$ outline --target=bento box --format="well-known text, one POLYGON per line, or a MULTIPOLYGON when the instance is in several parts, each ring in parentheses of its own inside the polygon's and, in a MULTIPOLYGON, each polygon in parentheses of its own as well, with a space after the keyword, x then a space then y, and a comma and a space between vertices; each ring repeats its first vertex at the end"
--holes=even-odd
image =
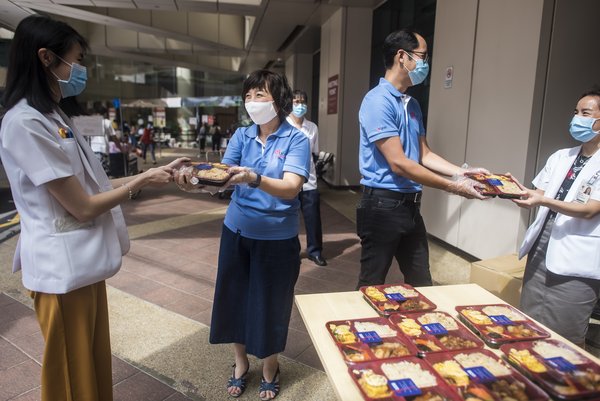
POLYGON ((434 310, 437 306, 411 286, 403 283, 401 284, 395 284, 371 286, 365 286, 360 288, 364 298, 381 316, 389 316, 394 313, 398 313, 417 312, 434 310))
POLYGON ((182 167, 174 172, 175 182, 180 189, 189 192, 201 192, 203 187, 209 186, 212 187, 221 187, 226 184, 232 175, 228 170, 230 166, 222 163, 204 162, 195 162, 182 167))
POLYGON ((417 357, 407 357, 407 358, 368 362, 357 364, 349 367, 349 372, 362 394, 365 400, 432 401, 461 401, 458 396, 433 369, 428 363, 417 357))
POLYGON ((455 309, 459 313, 460 318, 466 325, 470 329, 480 336, 487 345, 493 348, 497 348, 506 343, 518 341, 536 340, 549 337, 549 333, 544 330, 516 309, 509 305, 505 304, 492 304, 488 305, 457 306, 455 309))
POLYGON ((510 176, 501 174, 465 173, 465 176, 476 181, 485 187, 480 191, 482 195, 492 197, 497 196, 501 198, 518 198, 521 196, 522 190, 516 182, 510 176))
POLYGON ((439 311, 414 313, 406 315, 395 314, 389 317, 389 319, 393 326, 399 328, 412 342, 418 350, 420 356, 433 352, 444 352, 458 350, 484 348, 484 343, 471 332, 448 313, 439 311))
POLYGON ((565 400, 580 400, 592 397, 600 397, 600 366, 571 347, 564 343, 557 340, 550 339, 502 345, 501 350, 509 361, 512 364, 546 391, 553 397, 565 400))
POLYGON ((459 395, 461 400, 478 401, 540 401, 549 399, 547 394, 489 350, 469 350, 426 355, 425 359, 455 392, 459 395))
POLYGON ((369 318, 349 320, 331 321, 326 323, 327 329, 339 349, 344 360, 349 364, 368 361, 417 355, 417 349, 408 338, 402 334, 400 330, 391 326, 389 322, 384 318, 369 318))

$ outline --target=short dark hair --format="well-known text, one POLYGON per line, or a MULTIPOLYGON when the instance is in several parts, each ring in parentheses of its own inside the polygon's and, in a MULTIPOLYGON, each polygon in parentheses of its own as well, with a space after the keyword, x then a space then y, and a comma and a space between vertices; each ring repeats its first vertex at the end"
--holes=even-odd
POLYGON ((419 45, 416 32, 410 28, 406 28, 391 33, 385 38, 382 48, 384 60, 384 65, 386 69, 391 69, 394 63, 394 58, 399 50, 402 49, 408 51, 412 51, 419 47, 419 45))
POLYGON ((279 109, 278 116, 282 122, 292 111, 293 98, 291 89, 287 79, 284 75, 265 69, 252 72, 248 75, 243 84, 242 99, 245 99, 246 94, 252 89, 266 90, 272 95, 275 105, 279 109))
POLYGON ((296 90, 293 91, 293 98, 297 97, 301 97, 304 98, 305 102, 308 102, 308 97, 306 92, 305 91, 296 89, 296 90))
POLYGON ((585 92, 579 97, 578 101, 585 97, 590 96, 595 97, 599 110, 600 108, 600 85, 594 85, 593 87, 585 92))
MULTIPOLYGON (((85 53, 88 48, 87 42, 79 33, 66 23, 55 20, 47 16, 33 15, 22 20, 16 28, 10 49, 3 105, 6 111, 16 105, 21 99, 26 98, 30 106, 45 114, 50 112, 57 108, 57 104, 52 98, 46 69, 38 57, 38 49, 47 48, 59 57, 64 57, 72 48, 75 44, 79 44, 85 53)), ((57 57, 54 63, 61 62, 57 57)))

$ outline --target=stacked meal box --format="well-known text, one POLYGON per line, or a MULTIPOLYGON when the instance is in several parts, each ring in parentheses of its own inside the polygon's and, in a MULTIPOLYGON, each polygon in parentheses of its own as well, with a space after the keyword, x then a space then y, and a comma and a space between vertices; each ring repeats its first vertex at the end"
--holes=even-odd
POLYGON ((551 399, 562 400, 585 400, 600 399, 600 366, 566 345, 555 340, 545 340, 549 334, 513 307, 504 304, 456 306, 459 321, 446 312, 434 310, 438 307, 409 284, 389 285, 364 287, 360 289, 366 301, 377 311, 380 317, 327 322, 326 327, 348 367, 348 372, 366 400, 442 401, 539 401, 551 399), (505 360, 485 348, 486 345, 504 352, 505 360))

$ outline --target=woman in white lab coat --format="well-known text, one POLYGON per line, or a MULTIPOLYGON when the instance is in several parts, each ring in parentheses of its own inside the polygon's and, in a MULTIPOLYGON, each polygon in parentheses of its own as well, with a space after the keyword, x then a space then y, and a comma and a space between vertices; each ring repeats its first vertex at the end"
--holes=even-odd
POLYGON ((527 208, 540 206, 535 221, 528 230, 520 251, 520 257, 528 254, 522 292, 521 310, 578 345, 584 346, 589 319, 600 294, 600 151, 600 90, 591 90, 580 96, 570 127, 571 136, 582 143, 577 147, 559 150, 549 157, 544 168, 534 179, 535 190, 527 190, 527 195, 522 199, 513 201, 520 206, 527 208))
POLYGON ((21 220, 21 233, 14 258, 13 271, 22 269, 23 284, 32 294, 36 313, 45 341, 42 371, 42 401, 82 400, 97 401, 112 401, 111 356, 105 281, 120 269, 122 255, 129 250, 129 239, 119 204, 130 199, 135 192, 147 185, 164 185, 172 180, 171 171, 186 160, 179 159, 167 166, 151 169, 139 175, 109 182, 104 170, 88 145, 59 106, 60 99, 78 95, 85 88, 86 70, 81 64, 87 45, 86 40, 67 24, 46 17, 31 16, 24 19, 17 27, 11 47, 0 129, 0 156, 10 182, 11 190, 21 220))

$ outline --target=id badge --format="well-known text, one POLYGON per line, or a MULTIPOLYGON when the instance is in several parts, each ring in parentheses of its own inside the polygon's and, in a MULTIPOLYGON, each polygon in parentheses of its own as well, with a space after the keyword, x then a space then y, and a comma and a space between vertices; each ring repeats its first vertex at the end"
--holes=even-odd
POLYGON ((587 204, 591 196, 592 190, 592 186, 588 184, 582 184, 578 190, 574 201, 578 203, 587 204))

